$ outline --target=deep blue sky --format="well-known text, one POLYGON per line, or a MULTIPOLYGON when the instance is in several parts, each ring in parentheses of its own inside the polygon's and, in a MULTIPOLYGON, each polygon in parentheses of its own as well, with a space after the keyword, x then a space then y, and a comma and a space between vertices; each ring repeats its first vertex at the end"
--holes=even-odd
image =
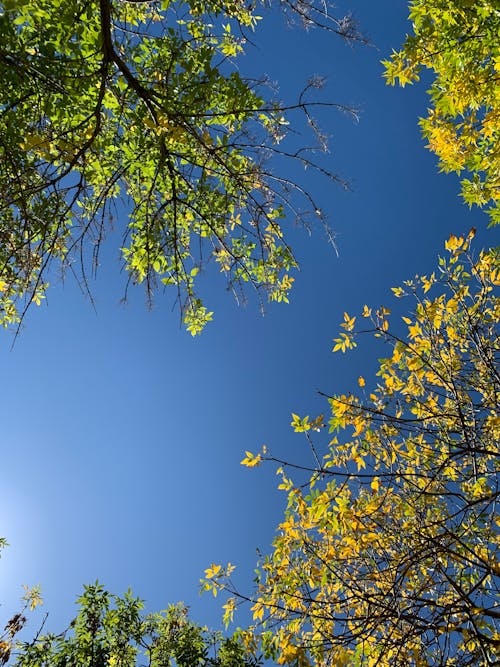
POLYGON ((448 235, 478 227, 477 247, 494 244, 496 232, 486 230, 487 216, 460 203, 457 176, 438 174, 435 158, 425 149, 416 121, 426 108, 425 84, 403 90, 385 86, 379 61, 400 45, 408 29, 405 2, 386 0, 382 3, 348 3, 376 47, 348 47, 332 35, 289 29, 274 16, 262 22, 254 36, 258 49, 250 49, 240 65, 245 74, 268 74, 280 84, 280 97, 291 102, 312 73, 327 76, 323 98, 362 109, 359 124, 333 110, 319 114, 322 127, 331 135, 331 152, 324 163, 353 183, 348 193, 311 174, 290 170, 315 194, 338 240, 338 259, 319 225, 311 237, 302 229, 292 228, 290 237, 301 263, 290 305, 269 305, 263 318, 253 298, 239 309, 218 279, 207 273, 206 298, 216 318, 196 340, 181 329, 171 293, 158 297, 151 312, 140 289, 132 293, 127 306, 120 305, 125 278, 118 272, 117 251, 109 245, 98 278, 92 285, 96 313, 71 278, 51 289, 46 307, 31 310, 11 352, 12 337, 4 333, 0 348, 3 389, 0 410, 3 443, 0 488, 0 531, 11 543, 0 564, 0 624, 15 608, 23 584, 41 583, 52 630, 59 629, 72 615, 72 605, 82 586, 99 578, 112 592, 121 593, 130 586, 154 611, 180 599, 192 606, 194 620, 215 625, 219 617, 219 603, 198 595, 198 580, 211 562, 236 562, 242 589, 250 590, 257 547, 266 552, 285 505, 271 467, 250 471, 238 465, 246 449, 257 451, 264 442, 276 456, 308 461, 305 444, 289 427, 291 412, 315 414, 327 408, 315 391, 344 392, 354 388, 358 374, 373 382, 377 353, 369 343, 347 357, 330 353, 344 310, 354 315, 364 305, 392 304, 390 289, 416 273, 430 273, 448 235))

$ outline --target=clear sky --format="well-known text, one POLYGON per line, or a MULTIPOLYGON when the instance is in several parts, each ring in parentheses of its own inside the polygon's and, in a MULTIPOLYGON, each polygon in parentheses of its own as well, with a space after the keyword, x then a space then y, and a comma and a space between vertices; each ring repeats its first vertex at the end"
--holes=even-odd
MULTIPOLYGON (((393 306, 390 289, 416 274, 431 273, 447 237, 478 227, 476 248, 499 242, 496 231, 488 231, 486 214, 468 210, 458 198, 459 178, 437 173, 436 160, 424 147, 416 121, 426 108, 425 83, 402 90, 385 86, 380 61, 401 44, 408 29, 405 2, 391 0, 375 3, 358 0, 348 3, 375 47, 348 47, 333 35, 290 29, 274 15, 262 21, 240 66, 243 73, 254 76, 266 74, 279 83, 281 99, 292 103, 312 73, 328 78, 322 98, 361 109, 359 123, 332 109, 319 114, 320 125, 330 136, 331 151, 322 163, 352 182, 348 193, 309 172, 285 165, 286 174, 298 179, 316 196, 337 239, 338 258, 318 225, 310 235, 290 222, 290 239, 301 264, 289 305, 268 305, 263 317, 253 296, 245 307, 237 307, 218 276, 207 270, 204 296, 215 317, 202 336, 194 339, 180 327, 173 294, 158 295, 151 311, 140 288, 130 293, 127 305, 120 304, 126 278, 118 270, 118 250, 110 234, 97 279, 91 284, 95 311, 70 276, 50 289, 46 306, 31 310, 12 350, 12 337, 5 332, 0 340, 2 452, 0 490, 0 532, 11 544, 0 562, 0 623, 5 623, 22 592, 21 585, 41 583, 51 630, 58 630, 72 617, 74 601, 84 584, 99 580, 118 595, 130 587, 155 611, 181 599, 191 606, 194 621, 218 625, 220 603, 198 593, 198 580, 211 562, 235 562, 242 591, 250 591, 257 550, 267 551, 285 505, 271 466, 249 471, 239 465, 245 450, 257 451, 264 442, 275 456, 308 462, 305 442, 290 430, 290 413, 315 414, 327 410, 316 389, 331 393, 353 390, 360 374, 374 384, 377 353, 369 343, 347 356, 330 353, 344 310, 354 315, 364 304, 393 306)), ((126 217, 115 221, 117 231, 126 224, 126 217)))

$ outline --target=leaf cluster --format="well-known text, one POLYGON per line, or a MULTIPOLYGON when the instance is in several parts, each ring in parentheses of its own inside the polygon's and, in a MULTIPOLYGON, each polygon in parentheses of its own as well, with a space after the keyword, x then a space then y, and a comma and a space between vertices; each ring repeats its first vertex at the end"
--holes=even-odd
POLYGON ((498 148, 500 137, 500 48, 498 36, 500 32, 500 15, 497 3, 486 0, 414 0, 410 5, 410 17, 413 27, 413 34, 408 36, 402 49, 385 62, 388 83, 398 82, 403 86, 418 80, 421 70, 428 69, 433 73, 433 82, 429 92, 431 103, 427 117, 420 121, 429 148, 438 156, 442 171, 462 173, 466 176, 462 181, 462 196, 468 205, 489 206, 491 225, 500 223, 500 160, 498 148))

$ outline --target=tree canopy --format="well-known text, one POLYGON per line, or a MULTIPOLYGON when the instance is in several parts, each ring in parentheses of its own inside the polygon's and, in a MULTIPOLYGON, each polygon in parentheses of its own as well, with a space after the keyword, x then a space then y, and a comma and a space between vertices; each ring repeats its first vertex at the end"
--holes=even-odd
MULTIPOLYGON (((15 641, 26 621, 24 611, 13 616, 8 622, 0 639, 0 664, 6 664, 12 656, 12 663, 20 667, 135 667, 138 663, 150 667, 258 667, 262 662, 245 648, 240 637, 223 637, 221 633, 213 632, 192 622, 189 618, 187 608, 182 605, 172 605, 162 612, 149 614, 143 612, 144 604, 129 591, 122 597, 110 594, 100 583, 86 586, 78 601, 78 613, 65 631, 57 634, 42 634, 43 626, 30 641, 15 641)), ((35 607, 39 600, 31 591, 25 597, 26 606, 35 607)))
MULTIPOLYGON (((283 174, 273 174, 266 162, 272 154, 288 155, 280 145, 289 122, 288 111, 302 112, 312 127, 313 82, 290 108, 269 96, 261 81, 244 79, 231 63, 241 51, 259 19, 256 3, 190 0, 186 2, 98 0, 6 0, 0 3, 0 322, 6 326, 18 323, 28 305, 43 300, 49 277, 57 266, 75 273, 86 288, 88 274, 98 265, 101 243, 115 220, 120 231, 122 262, 132 283, 145 283, 149 297, 156 287, 173 286, 188 330, 196 335, 213 316, 202 303, 195 286, 197 273, 212 259, 237 294, 245 282, 267 293, 271 300, 285 301, 293 280, 288 273, 297 263, 284 237, 282 218, 297 209, 318 210, 310 195, 283 174)), ((360 37, 350 18, 335 19, 323 3, 283 0, 280 7, 309 25, 318 25, 351 40, 360 37)), ((293 157, 309 167, 314 165, 308 152, 294 149, 293 157)))
MULTIPOLYGON (((330 418, 293 415, 292 428, 306 435, 313 454, 312 465, 299 464, 292 480, 287 461, 280 461, 281 487, 288 495, 288 509, 275 538, 271 554, 261 563, 253 609, 256 632, 266 651, 280 664, 315 665, 463 667, 473 665, 498 666, 500 658, 500 534, 499 503, 500 379, 498 372, 500 297, 500 258, 497 250, 482 251, 476 258, 470 251, 470 237, 451 237, 446 244, 450 259, 440 258, 438 270, 430 276, 420 276, 393 290, 396 296, 415 300, 414 316, 403 317, 407 330, 390 323, 390 310, 364 308, 359 333, 371 333, 389 346, 389 355, 380 361, 377 387, 368 390, 370 381, 359 376, 359 394, 328 395, 330 418), (332 437, 326 447, 314 440, 327 422, 332 437), (309 471, 309 481, 303 482, 303 471, 309 471)), ((358 345, 357 317, 345 314, 341 335, 334 341, 334 350, 344 352, 358 345)), ((218 590, 222 587, 237 595, 226 570, 209 570, 203 588, 218 590)), ((248 452, 242 463, 251 467, 274 458, 265 449, 256 456, 248 452)))
POLYGON ((385 62, 387 80, 391 83, 399 82, 403 86, 418 80, 420 71, 428 68, 433 76, 430 97, 431 104, 426 118, 420 121, 429 148, 438 156, 442 171, 462 173, 466 176, 462 181, 462 194, 466 204, 483 206, 489 205, 491 224, 500 224, 500 160, 498 146, 500 139, 500 45, 498 37, 500 33, 500 14, 497 3, 486 0, 413 0, 410 4, 410 19, 413 25, 413 34, 408 36, 402 49, 393 53, 391 60, 385 62))
MULTIPOLYGON (((500 664, 499 395, 500 256, 498 249, 472 252, 473 231, 466 237, 451 236, 436 271, 393 288, 395 297, 412 299, 413 312, 403 318, 407 330, 392 322, 390 309, 364 307, 359 317, 346 313, 332 350, 343 353, 357 346, 361 334, 372 334, 390 350, 379 363, 377 385, 360 375, 357 394, 325 394, 329 416, 292 415, 292 428, 306 437, 312 463, 279 460, 265 449, 242 460, 248 468, 275 461, 289 503, 269 554, 259 565, 251 628, 226 639, 191 622, 182 605, 146 616, 138 598, 112 596, 99 583, 85 588, 76 620, 60 635, 38 633, 31 641, 15 644, 25 622, 24 611, 11 617, 0 637, 0 664, 13 658, 20 667, 71 665, 132 667, 142 655, 150 666, 254 667, 259 664, 254 648, 260 644, 266 657, 294 666, 491 667, 500 664), (328 442, 317 435, 329 427, 328 442)), ((102 241, 114 218, 127 211, 120 251, 131 282, 145 283, 148 294, 161 285, 174 287, 188 331, 196 335, 211 318, 194 285, 200 269, 213 259, 236 292, 245 282, 266 291, 272 300, 287 300, 296 261, 286 241, 281 221, 296 194, 317 210, 311 195, 265 165, 270 154, 287 155, 313 167, 306 153, 288 153, 279 146, 294 108, 312 124, 309 88, 291 108, 266 98, 262 84, 245 79, 228 63, 242 51, 246 35, 258 22, 254 6, 243 3, 94 0, 7 0, 0 4, 0 151, 0 319, 5 326, 19 322, 27 304, 42 300, 54 264, 79 273, 85 285, 88 265, 97 266, 102 241)), ((389 82, 412 83, 424 67, 434 72, 429 115, 421 124, 443 170, 464 173, 463 196, 469 204, 490 205, 491 222, 499 223, 498 92, 500 12, 491 1, 415 0, 410 6, 415 33, 386 65, 389 82)), ((320 5, 281 3, 298 16, 352 39, 358 36, 350 20, 331 20, 320 5)), ((201 588, 229 592, 224 620, 231 621, 240 594, 231 581, 232 566, 210 565, 201 588)), ((37 591, 26 591, 26 607, 38 605, 37 591)))

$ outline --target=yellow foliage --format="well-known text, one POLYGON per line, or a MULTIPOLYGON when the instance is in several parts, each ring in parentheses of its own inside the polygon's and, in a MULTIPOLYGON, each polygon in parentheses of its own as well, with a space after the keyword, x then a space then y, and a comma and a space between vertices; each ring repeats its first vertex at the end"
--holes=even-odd
POLYGON ((245 452, 246 456, 240 463, 240 464, 245 466, 248 467, 254 467, 260 465, 261 461, 262 461, 262 457, 260 454, 254 455, 251 452, 247 451, 245 452))
MULTIPOLYGON (((272 641, 279 664, 342 665, 371 665, 379 667, 433 666, 437 655, 442 666, 495 664, 500 621, 490 610, 496 608, 500 594, 500 521, 498 514, 500 419, 498 407, 500 384, 498 369, 500 298, 495 291, 500 269, 499 254, 494 250, 480 253, 474 262, 467 255, 473 232, 467 238, 452 236, 445 244, 451 258, 440 260, 439 272, 418 279, 397 296, 415 296, 414 315, 405 318, 407 336, 386 327, 388 309, 379 309, 373 318, 375 333, 391 347, 389 355, 380 361, 381 384, 367 397, 340 395, 328 397, 331 413, 330 428, 338 433, 307 486, 294 484, 280 469, 286 483, 280 486, 288 495, 288 509, 268 557, 262 566, 257 601, 252 609, 257 633, 272 627, 272 641), (421 296, 439 285, 443 291, 432 299, 421 296)), ((309 418, 293 415, 292 427, 297 431, 309 432, 309 418)), ((345 314, 342 326, 354 336, 355 318, 345 314)))
POLYGON ((209 579, 216 577, 221 571, 222 567, 221 565, 212 564, 209 568, 205 570, 205 576, 208 580, 209 579))

